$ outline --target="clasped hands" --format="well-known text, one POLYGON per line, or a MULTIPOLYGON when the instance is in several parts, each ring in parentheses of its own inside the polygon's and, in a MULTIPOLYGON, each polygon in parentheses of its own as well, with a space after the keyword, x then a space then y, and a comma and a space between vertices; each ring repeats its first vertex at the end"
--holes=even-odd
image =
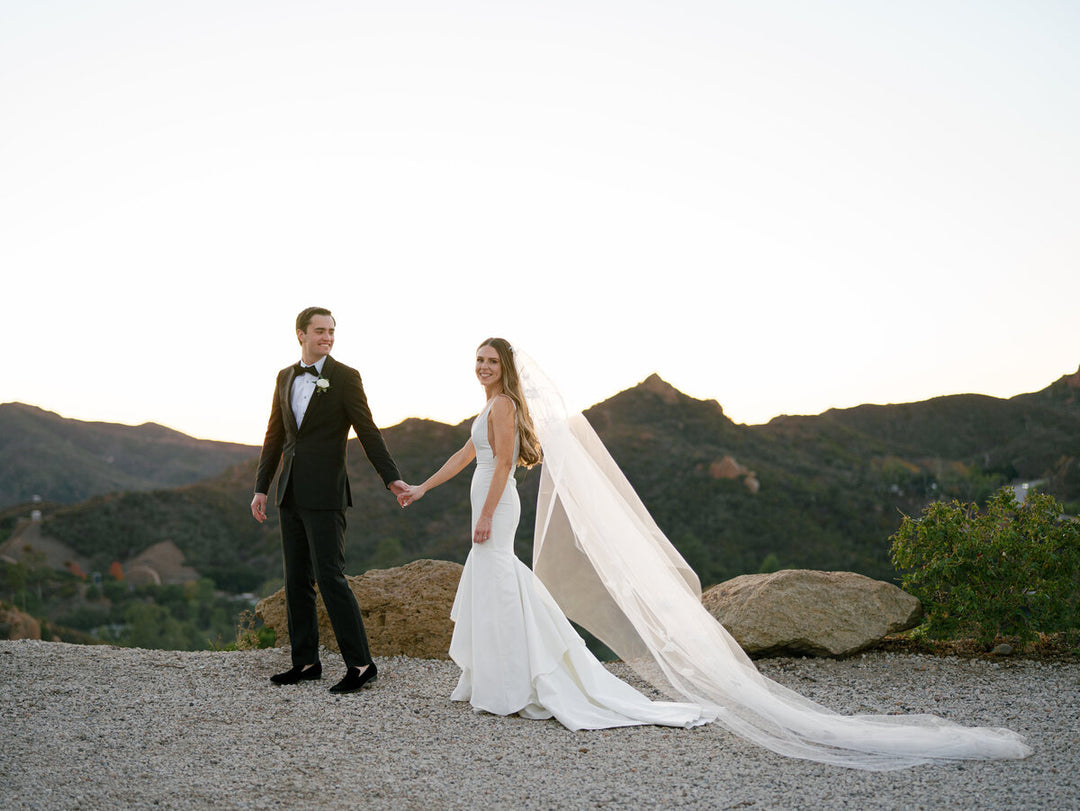
POLYGON ((410 485, 402 481, 396 481, 390 484, 390 490, 394 493, 400 506, 403 508, 420 499, 426 491, 422 486, 416 486, 410 485))

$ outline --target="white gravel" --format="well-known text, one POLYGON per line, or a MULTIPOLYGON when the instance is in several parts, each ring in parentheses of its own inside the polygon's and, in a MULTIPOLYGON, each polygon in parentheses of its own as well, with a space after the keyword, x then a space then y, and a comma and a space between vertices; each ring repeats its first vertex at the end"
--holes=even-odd
POLYGON ((780 757, 713 725, 686 731, 651 727, 571 733, 556 722, 492 717, 448 700, 458 674, 452 662, 401 658, 377 659, 381 673, 373 689, 336 697, 326 691, 344 670, 340 657, 323 650, 324 680, 277 688, 266 678, 290 665, 284 649, 241 652, 184 652, 95 647, 33 641, 0 641, 0 809, 222 808, 227 809, 415 808, 419 809, 656 807, 661 808, 1080 808, 1080 664, 1016 659, 1000 662, 874 652, 848 660, 772 659, 758 662, 765 674, 841 712, 932 712, 966 724, 1007 726, 1027 736, 1035 754, 1023 761, 918 767, 890 773, 863 772, 780 757))

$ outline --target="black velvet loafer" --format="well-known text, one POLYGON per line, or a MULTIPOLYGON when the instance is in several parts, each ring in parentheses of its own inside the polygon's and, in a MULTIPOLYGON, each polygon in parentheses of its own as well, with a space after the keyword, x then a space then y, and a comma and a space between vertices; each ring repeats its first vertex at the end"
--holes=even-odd
POLYGON ((377 667, 373 661, 362 672, 357 668, 349 668, 344 678, 329 689, 331 693, 340 694, 349 693, 357 691, 369 684, 374 682, 377 678, 377 667))
POLYGON ((291 685, 303 680, 321 680, 322 670, 321 662, 316 661, 314 664, 305 666, 294 666, 290 670, 271 676, 270 679, 273 683, 280 685, 291 685))

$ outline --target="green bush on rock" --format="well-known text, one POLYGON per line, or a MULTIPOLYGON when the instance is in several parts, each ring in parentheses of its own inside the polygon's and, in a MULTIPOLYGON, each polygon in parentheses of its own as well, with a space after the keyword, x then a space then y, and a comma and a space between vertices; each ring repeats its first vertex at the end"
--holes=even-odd
POLYGON ((898 531, 892 536, 891 559, 902 575, 902 587, 922 601, 927 618, 920 630, 931 638, 940 639, 972 636, 988 647, 997 637, 1014 636, 1023 644, 1042 634, 1080 629, 1080 520, 1062 516, 1062 508, 1054 498, 1034 491, 1020 504, 1010 488, 1004 488, 993 495, 982 513, 974 503, 935 502, 926 507, 920 519, 905 516, 898 531))

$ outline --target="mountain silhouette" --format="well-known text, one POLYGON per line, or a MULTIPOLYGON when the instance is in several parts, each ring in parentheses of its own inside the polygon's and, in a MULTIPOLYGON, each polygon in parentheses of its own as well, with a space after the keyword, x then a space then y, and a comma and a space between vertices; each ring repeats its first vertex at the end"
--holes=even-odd
MULTIPOLYGON (((914 403, 832 409, 816 416, 780 416, 763 425, 736 424, 715 401, 690 398, 655 375, 584 412, 658 523, 708 585, 742 573, 786 567, 854 571, 886 580, 896 576, 888 560, 889 539, 904 514, 915 514, 935 499, 981 500, 1003 485, 1034 481, 1076 512, 1080 495, 1080 373, 1066 375, 1043 390, 1006 399, 974 394, 951 395, 914 403)), ((184 553, 186 563, 227 591, 247 591, 281 574, 275 509, 265 525, 256 524, 248 513, 258 448, 194 439, 156 424, 133 427, 68 420, 30 406, 13 403, 0 405, 0 471, 0 541, 16 530, 32 493, 45 499, 41 530, 104 570, 112 560, 128 560, 156 543, 171 541, 184 553)), ((352 572, 428 558, 463 561, 469 549, 468 472, 434 491, 407 510, 401 510, 370 467, 357 440, 349 442, 349 470, 355 505, 350 512, 346 557, 352 572)), ((424 479, 467 439, 471 419, 454 426, 412 418, 383 431, 406 480, 424 479)), ((529 561, 539 470, 517 472, 523 507, 516 552, 529 561)))

